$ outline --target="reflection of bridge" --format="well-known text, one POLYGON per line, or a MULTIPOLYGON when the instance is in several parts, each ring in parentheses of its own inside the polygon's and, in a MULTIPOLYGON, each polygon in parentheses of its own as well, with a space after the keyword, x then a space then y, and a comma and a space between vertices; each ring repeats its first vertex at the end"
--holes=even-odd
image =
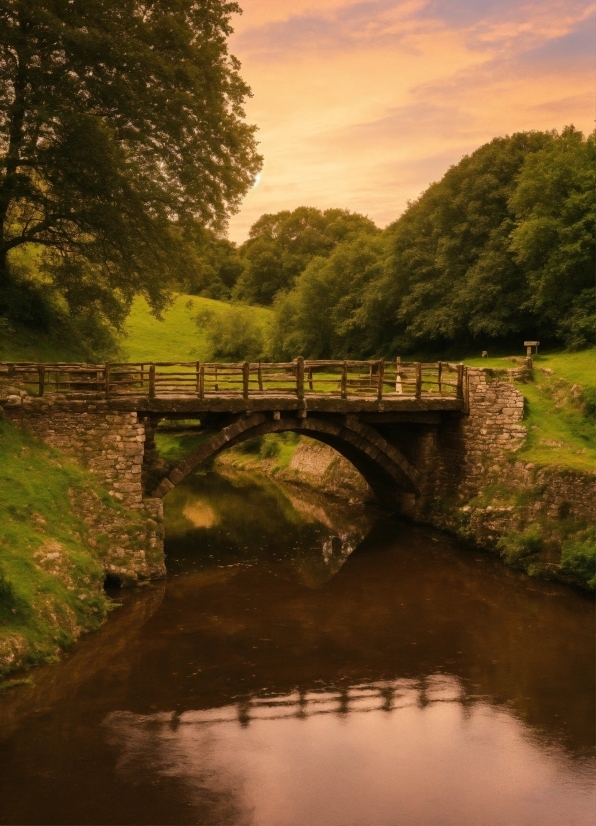
POLYGON ((315 716, 331 714, 343 716, 349 714, 382 711, 388 712, 406 708, 423 708, 433 703, 466 703, 467 699, 462 685, 456 677, 449 675, 433 675, 423 679, 405 679, 385 680, 346 687, 342 689, 310 690, 299 690, 283 695, 254 695, 235 704, 221 707, 186 711, 169 715, 161 713, 147 717, 125 712, 115 712, 107 719, 116 724, 129 722, 134 724, 159 723, 177 727, 181 725, 203 726, 237 722, 246 727, 250 722, 296 718, 304 720, 315 716))

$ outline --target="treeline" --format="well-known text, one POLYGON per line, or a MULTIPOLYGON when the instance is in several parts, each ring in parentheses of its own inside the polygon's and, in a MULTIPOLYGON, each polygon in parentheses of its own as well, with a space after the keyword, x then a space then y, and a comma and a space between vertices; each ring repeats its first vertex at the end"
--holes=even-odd
POLYGON ((489 347, 526 338, 578 348, 594 344, 595 330, 595 139, 567 126, 562 132, 523 132, 490 141, 449 169, 440 182, 431 185, 394 223, 381 232, 367 217, 339 209, 322 212, 308 207, 264 216, 252 227, 248 240, 237 248, 228 241, 216 240, 211 249, 216 251, 187 288, 199 294, 273 307, 273 321, 269 331, 256 331, 255 322, 242 322, 238 309, 218 318, 211 335, 219 356, 225 356, 226 339, 239 351, 245 335, 253 355, 260 346, 263 356, 327 358, 365 357, 454 347, 489 347))

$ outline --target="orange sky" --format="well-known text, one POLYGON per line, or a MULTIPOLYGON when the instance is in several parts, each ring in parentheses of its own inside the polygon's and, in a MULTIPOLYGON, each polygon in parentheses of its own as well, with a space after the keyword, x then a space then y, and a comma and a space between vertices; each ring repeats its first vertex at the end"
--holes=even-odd
POLYGON ((230 222, 230 238, 239 242, 246 238, 249 227, 261 214, 300 206, 341 207, 369 215, 381 227, 400 216, 406 205, 464 155, 495 136, 520 130, 559 128, 571 122, 587 133, 592 127, 594 115, 594 4, 579 0, 364 0, 242 0, 244 15, 234 18, 235 31, 229 48, 242 62, 241 74, 255 93, 247 106, 248 121, 259 125, 258 141, 265 160, 261 181, 246 197, 242 209, 230 222))

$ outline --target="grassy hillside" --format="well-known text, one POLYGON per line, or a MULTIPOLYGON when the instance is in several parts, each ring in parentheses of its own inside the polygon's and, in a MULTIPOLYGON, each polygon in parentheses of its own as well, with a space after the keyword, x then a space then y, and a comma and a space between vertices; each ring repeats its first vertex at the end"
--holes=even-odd
MULTIPOLYGON (((518 387, 524 396, 526 404, 524 424, 528 427, 528 440, 518 454, 520 458, 538 465, 554 465, 582 471, 593 471, 596 467, 596 418, 594 414, 594 402, 596 391, 596 348, 574 353, 550 353, 534 357, 534 381, 527 383, 519 383, 518 387)), ((512 361, 506 358, 484 359, 474 358, 464 362, 471 365, 500 369, 514 367, 512 361)))
MULTIPOLYGON (((215 313, 225 312, 229 305, 222 302, 197 296, 179 295, 163 315, 163 320, 158 320, 150 314, 148 306, 143 299, 137 299, 125 327, 125 335, 122 341, 122 350, 126 361, 144 361, 159 360, 182 361, 205 360, 208 355, 208 344, 205 336, 194 320, 199 312, 209 311, 215 313)), ((265 308, 255 307, 246 307, 246 312, 252 314, 260 322, 265 323, 271 311, 265 308)))
MULTIPOLYGON (((120 340, 120 352, 112 358, 131 362, 148 361, 184 361, 205 360, 208 354, 208 343, 205 335, 195 322, 196 315, 205 311, 217 314, 226 311, 229 305, 223 302, 197 296, 179 295, 165 311, 160 321, 151 314, 145 299, 136 299, 120 340)), ((85 357, 79 348, 65 340, 64 333, 42 334, 14 325, 0 324, 0 361, 74 361, 81 360, 85 357)), ((251 314, 259 324, 265 324, 270 316, 271 310, 258 307, 246 307, 246 312, 251 314)))
POLYGON ((96 628, 107 614, 108 602, 103 592, 104 576, 95 551, 88 542, 85 524, 74 512, 70 497, 71 489, 98 488, 90 475, 65 459, 62 455, 0 420, 0 598, 0 676, 19 664, 54 660, 60 649, 70 645, 82 632, 96 628))

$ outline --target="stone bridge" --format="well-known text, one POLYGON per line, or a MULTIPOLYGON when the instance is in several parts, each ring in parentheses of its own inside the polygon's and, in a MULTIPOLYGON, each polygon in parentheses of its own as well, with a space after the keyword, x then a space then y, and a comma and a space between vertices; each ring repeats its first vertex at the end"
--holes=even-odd
POLYGON ((507 451, 521 444, 526 432, 519 422, 523 414, 523 398, 512 384, 494 379, 489 372, 445 363, 422 364, 397 361, 327 362, 298 360, 275 364, 223 364, 181 363, 105 365, 0 364, 0 401, 3 416, 81 461, 122 505, 145 514, 157 528, 152 534, 153 548, 163 549, 161 499, 190 472, 223 450, 251 438, 277 432, 294 431, 326 443, 350 461, 364 477, 382 506, 422 521, 435 497, 461 495, 482 487, 483 473, 507 451), (161 421, 194 422, 204 440, 175 467, 164 467, 155 449, 155 434, 161 421))

